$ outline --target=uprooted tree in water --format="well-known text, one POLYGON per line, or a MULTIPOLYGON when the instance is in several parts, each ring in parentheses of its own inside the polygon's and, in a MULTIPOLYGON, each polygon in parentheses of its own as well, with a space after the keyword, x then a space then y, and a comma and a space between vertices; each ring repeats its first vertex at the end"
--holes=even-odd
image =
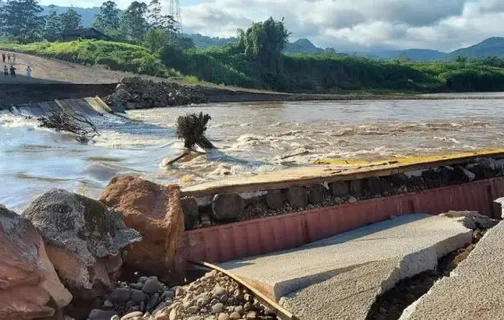
POLYGON ((54 111, 53 111, 48 115, 37 118, 41 127, 67 132, 74 134, 76 140, 82 143, 85 143, 97 136, 99 133, 96 127, 86 116, 76 113, 72 113, 59 109, 54 111))
POLYGON ((207 124, 211 117, 210 115, 201 113, 197 114, 195 113, 184 116, 180 116, 177 121, 176 137, 184 140, 184 146, 186 149, 183 154, 169 161, 168 164, 172 164, 188 156, 193 152, 198 152, 194 149, 196 145, 203 149, 215 149, 215 147, 204 135, 207 129, 207 124))

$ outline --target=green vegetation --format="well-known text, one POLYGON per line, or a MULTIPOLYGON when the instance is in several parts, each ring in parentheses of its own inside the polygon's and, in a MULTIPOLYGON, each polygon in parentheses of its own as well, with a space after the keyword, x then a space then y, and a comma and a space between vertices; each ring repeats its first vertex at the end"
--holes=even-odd
POLYGON ((99 65, 110 69, 163 77, 180 77, 181 75, 173 70, 169 70, 160 60, 157 55, 152 54, 148 49, 137 45, 106 41, 96 41, 88 40, 86 41, 60 42, 51 43, 47 42, 33 43, 24 45, 20 44, 16 44, 0 43, 0 47, 7 50, 11 50, 39 55, 77 63, 89 66, 99 65))
MULTIPOLYGON (((79 40, 70 42, 59 42, 64 31, 80 26, 80 19, 77 13, 71 9, 61 15, 53 11, 43 18, 39 16, 40 9, 36 0, 9 0, 0 11, 0 23, 9 22, 9 26, 1 31, 5 42, 0 44, 1 48, 8 49, 61 59, 86 65, 100 65, 111 69, 164 77, 179 77, 183 74, 188 82, 196 84, 200 81, 251 88, 296 92, 336 93, 343 92, 388 92, 489 91, 504 90, 504 59, 495 57, 482 60, 455 59, 451 62, 412 62, 408 53, 404 53, 392 61, 380 61, 359 57, 340 55, 331 50, 317 50, 305 40, 297 41, 297 46, 314 54, 297 54, 289 50, 288 33, 282 21, 276 21, 271 18, 263 22, 254 23, 249 29, 240 31, 237 40, 219 48, 196 49, 193 42, 178 33, 176 21, 170 16, 161 14, 162 10, 159 0, 152 0, 148 5, 142 2, 134 1, 121 15, 114 1, 104 2, 94 22, 94 26, 110 36, 114 41, 79 40)), ((498 45, 494 40, 486 44, 492 48, 498 45)))

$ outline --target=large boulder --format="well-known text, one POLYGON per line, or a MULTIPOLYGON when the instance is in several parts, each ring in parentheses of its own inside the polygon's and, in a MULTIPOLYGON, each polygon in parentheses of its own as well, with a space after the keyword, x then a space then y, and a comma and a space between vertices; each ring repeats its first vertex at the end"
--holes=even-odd
POLYGON ((74 294, 82 298, 92 298, 102 293, 110 286, 111 282, 109 275, 115 273, 120 265, 118 261, 122 249, 132 243, 142 241, 139 232, 126 228, 122 215, 109 209, 100 202, 77 194, 58 189, 53 189, 38 198, 23 212, 23 216, 30 220, 42 236, 45 242, 48 255, 63 282, 67 285, 74 294))
POLYGON ((124 215, 126 225, 139 231, 143 237, 143 241, 130 246, 124 258, 125 262, 138 270, 165 277, 169 272, 179 275, 183 272, 181 258, 179 251, 181 245, 184 228, 184 215, 180 198, 180 188, 176 185, 163 186, 137 177, 127 176, 113 178, 99 199, 108 206, 124 215))
POLYGON ((0 205, 0 319, 18 320, 52 316, 56 309, 60 309, 69 304, 73 297, 60 281, 52 264, 49 260, 45 249, 43 240, 31 222, 0 205))

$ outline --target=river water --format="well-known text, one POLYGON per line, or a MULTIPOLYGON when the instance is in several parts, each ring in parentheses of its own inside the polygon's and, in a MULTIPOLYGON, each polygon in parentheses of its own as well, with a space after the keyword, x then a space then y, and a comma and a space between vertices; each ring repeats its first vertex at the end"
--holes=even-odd
POLYGON ((446 100, 353 101, 296 102, 211 104, 191 107, 128 111, 127 116, 135 121, 108 115, 92 119, 102 133, 89 145, 80 144, 67 135, 38 128, 36 121, 0 112, 0 203, 19 211, 37 196, 51 188, 63 188, 96 198, 112 177, 121 174, 132 174, 163 183, 193 184, 210 179, 219 179, 229 175, 243 175, 313 162, 316 158, 357 158, 366 159, 463 151, 504 147, 504 100, 497 99, 467 100, 446 100), (219 149, 189 162, 167 167, 162 163, 181 152, 182 144, 175 136, 174 127, 178 116, 199 111, 211 114, 207 135, 219 149))

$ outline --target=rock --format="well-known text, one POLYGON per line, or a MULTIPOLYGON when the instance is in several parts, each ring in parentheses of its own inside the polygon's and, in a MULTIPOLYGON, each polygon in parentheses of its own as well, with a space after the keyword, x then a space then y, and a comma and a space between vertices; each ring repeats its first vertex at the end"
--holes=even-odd
POLYGON ((367 179, 366 178, 365 187, 366 185, 366 190, 369 194, 373 196, 386 194, 391 188, 391 186, 383 179, 376 177, 371 177, 367 179))
POLYGON ((103 292, 103 288, 111 285, 106 268, 110 256, 117 256, 123 248, 132 243, 142 241, 139 233, 134 230, 126 228, 124 221, 121 215, 107 208, 100 202, 83 196, 58 189, 53 189, 39 197, 23 212, 23 216, 30 220, 40 233, 45 242, 48 256, 65 285, 79 296, 85 298, 94 297, 103 292))
POLYGON ((150 298, 147 304, 146 309, 149 311, 153 310, 157 305, 159 301, 159 295, 158 293, 154 293, 150 298))
POLYGON ((246 318, 247 319, 256 319, 257 317, 257 313, 255 311, 251 311, 247 313, 246 318))
POLYGON ((140 278, 139 276, 138 282, 144 284, 149 278, 145 276, 141 276, 140 278))
POLYGON ((142 288, 142 291, 150 295, 155 293, 160 290, 162 290, 162 286, 160 282, 158 281, 157 277, 150 277, 145 283, 142 288))
POLYGON ((348 203, 356 203, 357 201, 357 199, 355 197, 351 196, 348 198, 348 203))
POLYGON ((106 308, 113 308, 114 306, 114 304, 109 300, 105 300, 103 304, 103 307, 106 308))
POLYGON ((122 317, 121 316, 121 320, 126 320, 131 319, 135 317, 139 317, 143 315, 143 313, 139 311, 134 311, 136 312, 132 312, 127 314, 122 317))
POLYGON ((196 306, 190 306, 190 307, 186 309, 186 311, 192 314, 196 314, 199 310, 200 309, 196 306))
POLYGON ((244 307, 242 306, 236 306, 234 309, 234 311, 240 314, 240 315, 244 313, 244 307))
POLYGON ((183 208, 184 218, 185 230, 189 230, 194 229, 194 228, 197 224, 199 219, 199 209, 198 204, 195 198, 193 197, 186 197, 182 199, 181 198, 182 210, 183 208))
POLYGON ((222 312, 224 309, 224 305, 222 303, 218 303, 214 305, 211 308, 212 313, 216 314, 222 312))
POLYGON ((330 184, 330 187, 332 195, 338 197, 343 197, 347 196, 349 192, 349 188, 347 183, 343 181, 338 181, 330 184))
POLYGON ((169 320, 175 320, 177 317, 177 312, 175 308, 171 310, 169 316, 169 320))
POLYGON ((362 180, 353 180, 351 181, 350 182, 350 194, 356 197, 358 197, 362 195, 362 180))
POLYGON ((0 319, 7 319, 11 320, 28 319, 35 317, 49 317, 53 315, 56 308, 63 308, 71 302, 72 296, 60 281, 52 264, 48 258, 42 238, 29 220, 23 218, 0 204, 0 319))
POLYGON ((267 204, 269 208, 275 210, 279 209, 284 206, 283 205, 283 198, 282 194, 280 190, 269 190, 265 197, 266 201, 267 204))
POLYGON ((129 299, 130 301, 131 295, 132 293, 130 289, 126 288, 117 288, 113 290, 110 295, 110 298, 112 302, 127 302, 129 299))
POLYGON ((154 309, 152 313, 155 314, 164 308, 168 307, 173 304, 172 300, 167 300, 161 303, 154 309))
POLYGON ((324 199, 324 194, 326 191, 325 187, 319 184, 317 184, 309 187, 309 202, 314 205, 320 204, 324 199))
POLYGON ((239 313, 235 311, 236 312, 232 312, 229 317, 231 319, 236 320, 241 319, 241 317, 240 313, 239 313))
POLYGON ((177 287, 175 292, 176 292, 175 296, 178 297, 183 296, 185 293, 185 289, 182 287, 177 287))
POLYGON ((212 211, 214 216, 216 220, 224 221, 226 220, 239 218, 241 216, 244 206, 244 201, 239 194, 232 193, 230 194, 219 194, 214 196, 212 204, 212 211))
POLYGON ((229 320, 230 318, 228 314, 226 313, 220 313, 218 317, 218 320, 229 320))
POLYGON ((165 298, 170 299, 172 299, 172 301, 175 296, 175 294, 173 290, 168 290, 163 294, 165 294, 165 298))
POLYGON ((294 187, 290 187, 287 191, 287 200, 289 203, 294 209, 303 208, 307 205, 308 201, 308 195, 305 189, 306 188, 296 186, 294 187))
POLYGON ((142 283, 130 283, 129 286, 134 289, 139 290, 141 290, 142 289, 144 284, 142 283))
POLYGON ((190 317, 186 320, 202 320, 202 317, 198 316, 193 316, 191 317, 190 317))
POLYGON ((112 317, 118 314, 116 313, 118 312, 108 310, 104 310, 94 309, 89 313, 88 318, 90 320, 111 320, 112 317))
POLYGON ((253 305, 249 302, 246 302, 244 306, 243 305, 243 310, 246 312, 248 312, 252 310, 253 309, 253 305))
POLYGON ((120 320, 121 318, 117 315, 115 315, 111 317, 110 320, 120 320))
POLYGON ((181 247, 184 228, 184 217, 180 201, 180 194, 179 187, 175 185, 163 186, 136 177, 126 176, 113 178, 99 199, 108 206, 123 214, 126 225, 139 231, 143 237, 143 242, 132 244, 122 259, 131 267, 156 275, 166 275, 167 271, 171 271, 176 275, 182 276, 185 270, 184 261, 179 252, 181 247))
POLYGON ((218 296, 225 294, 227 291, 226 289, 220 286, 216 286, 213 290, 213 292, 212 290, 213 295, 218 296))
POLYGON ((135 289, 131 291, 131 300, 137 303, 139 303, 145 301, 146 297, 145 293, 140 290, 136 289, 135 289))
POLYGON ((245 301, 249 302, 253 302, 254 299, 253 296, 247 293, 245 295, 244 293, 244 297, 243 295, 245 301))

